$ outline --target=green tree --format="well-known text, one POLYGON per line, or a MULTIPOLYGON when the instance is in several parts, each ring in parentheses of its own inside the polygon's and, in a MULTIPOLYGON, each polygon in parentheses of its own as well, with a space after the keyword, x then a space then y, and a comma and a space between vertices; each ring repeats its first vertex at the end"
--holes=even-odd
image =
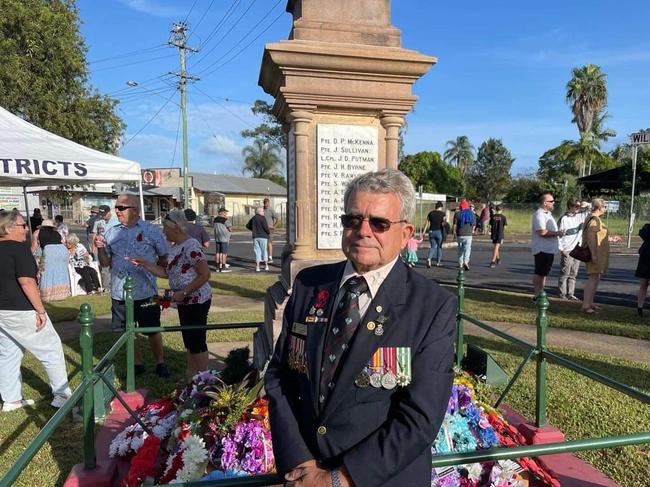
POLYGON ((96 89, 89 85, 85 45, 80 33, 80 23, 78 11, 73 0, 0 0, 0 98, 0 105, 33 124, 79 143, 99 150, 114 153, 119 146, 125 127, 121 120, 115 113, 117 101, 98 93, 96 89))
POLYGON ((414 154, 404 156, 397 168, 409 177, 417 189, 421 185, 425 192, 433 192, 454 195, 460 195, 462 192, 462 180, 459 169, 444 162, 438 152, 428 151, 425 151, 414 154))
POLYGON ((286 149, 287 145, 286 137, 280 122, 272 111, 273 106, 262 100, 256 100, 251 108, 253 114, 262 116, 262 123, 253 129, 246 129, 241 131, 242 137, 258 140, 286 149))
POLYGON ((244 166, 242 170, 242 174, 248 174, 254 178, 259 178, 270 179, 271 177, 280 175, 278 168, 281 162, 279 154, 279 148, 271 143, 265 142, 260 139, 255 139, 251 145, 245 147, 242 152, 244 159, 244 166))
POLYGON ((446 146, 448 147, 443 156, 445 161, 459 168, 461 176, 464 178, 470 169, 474 161, 474 148, 471 144, 467 136, 458 136, 455 140, 447 141, 446 146))
POLYGON ((507 193, 511 179, 510 172, 514 159, 509 151, 499 139, 490 138, 482 144, 479 148, 476 161, 472 167, 470 174, 470 179, 474 191, 478 197, 485 201, 490 201, 500 198, 507 193))
POLYGON ((597 172, 609 169, 615 166, 615 162, 610 156, 599 149, 599 141, 591 136, 577 141, 565 140, 558 146, 548 150, 540 157, 539 161, 538 176, 540 180, 552 182, 566 179, 567 174, 573 175, 585 172, 581 170, 586 161, 589 161, 590 173, 592 170, 597 172))
POLYGON ((408 177, 414 185, 416 189, 421 185, 423 186, 425 191, 429 192, 433 190, 433 185, 430 179, 429 171, 435 157, 441 157, 438 153, 425 151, 413 155, 409 154, 401 158, 401 161, 398 166, 398 169, 408 177))
POLYGON ((562 178, 564 174, 570 174, 574 173, 574 161, 570 158, 571 148, 573 141, 565 140, 560 145, 548 150, 540 157, 537 174, 539 181, 547 181, 558 180, 562 178))
POLYGON ((504 198, 507 203, 537 203, 541 194, 545 191, 543 185, 537 177, 533 175, 523 175, 512 179, 509 189, 504 198))
MULTIPOLYGON (((570 104, 573 115, 572 123, 576 123, 579 133, 580 150, 576 153, 579 157, 579 176, 586 174, 586 165, 591 160, 583 158, 589 154, 594 144, 595 135, 593 130, 595 121, 607 105, 607 91, 606 76, 598 65, 589 64, 572 70, 572 78, 567 84, 566 102, 570 104)), ((600 120, 602 128, 602 121, 606 114, 600 120)))

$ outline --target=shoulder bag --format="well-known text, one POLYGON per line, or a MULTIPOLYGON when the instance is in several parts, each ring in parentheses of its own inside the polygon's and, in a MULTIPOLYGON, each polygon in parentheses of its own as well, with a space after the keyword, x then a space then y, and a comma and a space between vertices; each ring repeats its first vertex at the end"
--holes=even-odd
MULTIPOLYGON (((584 245, 579 244, 575 246, 573 250, 569 254, 569 256, 582 262, 589 263, 592 259, 591 252, 588 246, 586 233, 583 233, 583 239, 584 245)), ((588 218, 583 226, 583 232, 585 232, 590 221, 592 217, 588 218)))

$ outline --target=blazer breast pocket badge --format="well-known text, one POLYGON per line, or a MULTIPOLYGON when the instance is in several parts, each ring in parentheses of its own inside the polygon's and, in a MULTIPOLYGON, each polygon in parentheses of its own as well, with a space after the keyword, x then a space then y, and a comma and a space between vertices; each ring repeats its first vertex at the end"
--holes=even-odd
POLYGON ((398 386, 403 387, 408 386, 412 380, 411 365, 411 356, 410 347, 380 347, 375 352, 362 372, 355 378, 355 384, 359 387, 364 387, 371 386, 376 388, 393 389, 398 386))
POLYGON ((307 359, 305 342, 306 344, 306 325, 299 323, 294 323, 291 331, 297 334, 290 333, 288 336, 288 365, 290 369, 303 374, 307 374, 307 359))

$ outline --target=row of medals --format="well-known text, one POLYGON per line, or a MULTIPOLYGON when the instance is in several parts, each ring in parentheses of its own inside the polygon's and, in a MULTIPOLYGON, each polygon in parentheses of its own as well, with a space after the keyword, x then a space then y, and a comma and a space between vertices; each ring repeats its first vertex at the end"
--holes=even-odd
POLYGON ((384 388, 389 390, 395 388, 398 384, 398 378, 392 371, 384 371, 384 369, 367 367, 355 378, 355 385, 361 388, 364 388, 370 386, 377 388, 384 388))

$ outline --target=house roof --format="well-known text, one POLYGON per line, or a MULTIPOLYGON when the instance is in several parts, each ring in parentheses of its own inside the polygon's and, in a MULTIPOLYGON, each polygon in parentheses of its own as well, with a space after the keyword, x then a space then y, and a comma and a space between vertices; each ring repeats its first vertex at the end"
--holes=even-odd
POLYGON ((193 187, 203 192, 217 192, 225 194, 249 194, 256 195, 287 196, 287 189, 267 179, 251 178, 239 176, 190 172, 189 174, 192 178, 193 187))

